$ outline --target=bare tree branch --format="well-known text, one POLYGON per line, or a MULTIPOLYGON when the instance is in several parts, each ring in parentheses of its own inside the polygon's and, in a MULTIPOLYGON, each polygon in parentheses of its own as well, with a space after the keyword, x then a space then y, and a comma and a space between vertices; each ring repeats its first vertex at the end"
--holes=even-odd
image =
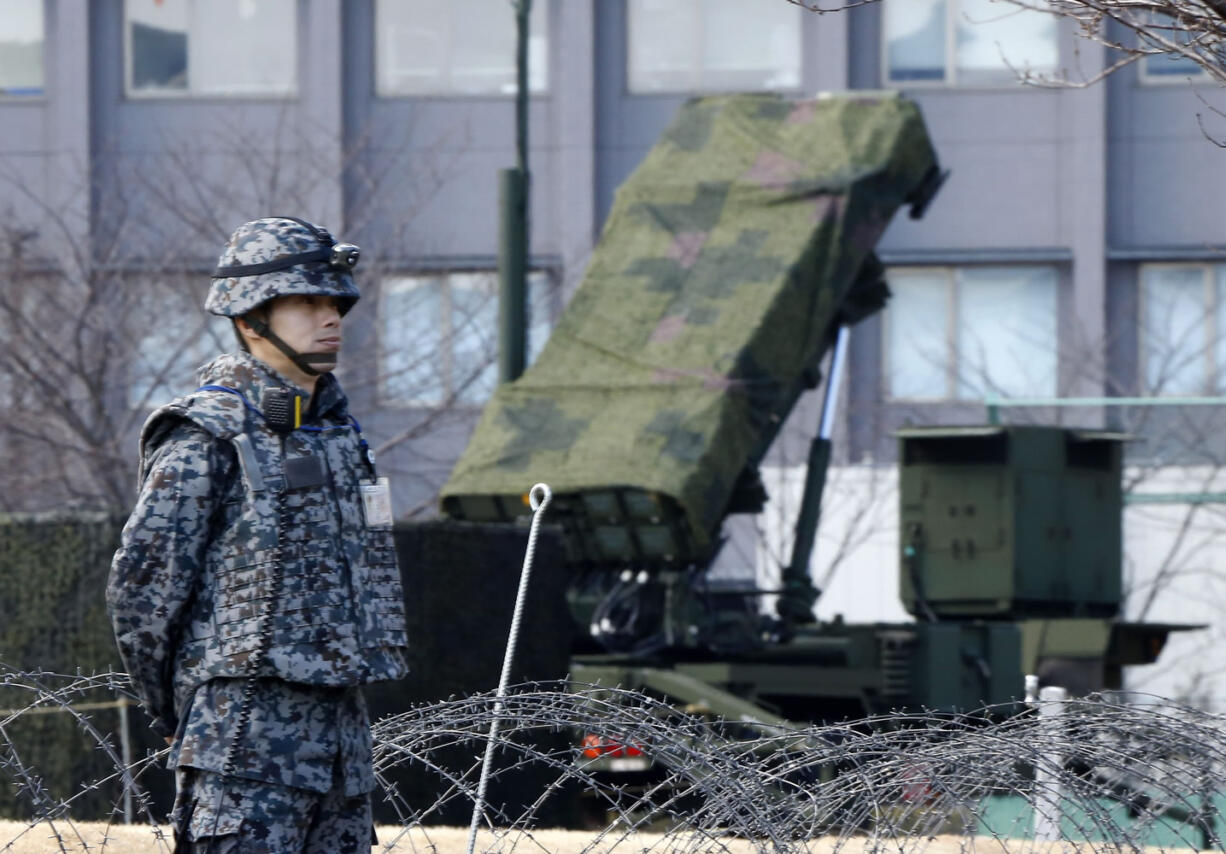
MULTIPOLYGON (((191 387, 197 364, 225 349, 202 305, 207 271, 237 218, 314 210, 320 187, 347 180, 364 187, 350 197, 349 219, 377 225, 382 243, 363 252, 363 284, 376 294, 381 276, 413 268, 412 221, 448 178, 458 153, 449 132, 446 140, 418 140, 408 169, 409 139, 380 139, 380 157, 368 157, 369 134, 344 149, 335 129, 303 129, 283 115, 272 130, 245 128, 240 117, 206 137, 162 139, 151 155, 102 150, 91 166, 83 165, 66 199, 48 196, 41 171, 0 156, 0 183, 15 202, 0 226, 0 302, 0 444, 7 462, 0 476, 0 510, 121 509, 131 500, 137 429, 152 407, 191 387)), ((436 424, 472 416, 472 407, 458 403, 475 375, 454 377, 440 407, 414 425, 411 437, 422 436, 436 424)), ((385 347, 367 346, 373 377, 385 347)), ((432 492, 422 503, 430 505, 442 478, 416 492, 432 492)), ((352 233, 353 224, 329 222, 331 227, 352 233)), ((431 359, 435 352, 413 350, 414 358, 431 359)))
MULTIPOLYGON (((1082 37, 1110 48, 1122 55, 1111 59, 1106 70, 1090 69, 1087 80, 1068 80, 1064 76, 1022 75, 1024 82, 1036 85, 1080 87, 1090 85, 1123 66, 1150 56, 1166 56, 1190 60, 1217 83, 1226 83, 1226 0, 1000 0, 1018 7, 1042 12, 1073 21, 1082 37), (1120 39, 1116 34, 1122 30, 1126 37, 1120 39)), ((882 2, 878 0, 848 0, 830 5, 792 0, 785 1, 820 14, 847 10, 882 2)))

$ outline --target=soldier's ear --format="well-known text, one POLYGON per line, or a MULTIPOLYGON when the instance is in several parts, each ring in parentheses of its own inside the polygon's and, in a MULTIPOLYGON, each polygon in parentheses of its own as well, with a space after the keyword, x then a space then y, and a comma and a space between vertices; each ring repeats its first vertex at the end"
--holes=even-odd
POLYGON ((232 326, 237 345, 245 352, 250 352, 250 348, 248 343, 247 334, 244 330, 243 326, 240 326, 241 318, 231 318, 232 326))
POLYGON ((243 340, 258 339, 263 338, 263 333, 267 328, 267 318, 261 310, 257 309, 241 316, 234 318, 235 331, 243 340))
POLYGON ((265 327, 260 318, 250 315, 232 318, 236 338, 240 348, 245 352, 252 353, 250 343, 263 338, 262 331, 265 327))
POLYGON ((244 340, 248 338, 258 338, 258 335, 248 322, 245 317, 235 317, 233 321, 236 333, 240 338, 244 340))

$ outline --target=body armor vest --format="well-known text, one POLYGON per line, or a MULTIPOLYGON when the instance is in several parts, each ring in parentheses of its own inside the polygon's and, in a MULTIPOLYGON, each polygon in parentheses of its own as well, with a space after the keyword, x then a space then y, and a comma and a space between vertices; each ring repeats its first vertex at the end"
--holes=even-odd
POLYGON ((199 390, 153 413, 142 434, 142 470, 149 438, 166 415, 184 417, 234 448, 241 473, 241 489, 229 489, 215 518, 198 588, 185 620, 175 658, 175 681, 181 688, 219 677, 270 676, 310 685, 347 686, 399 678, 408 671, 402 653, 407 644, 403 595, 390 526, 375 529, 366 525, 358 481, 374 477, 373 465, 363 458, 356 424, 332 420, 284 434, 274 432, 242 397, 223 392, 199 390))

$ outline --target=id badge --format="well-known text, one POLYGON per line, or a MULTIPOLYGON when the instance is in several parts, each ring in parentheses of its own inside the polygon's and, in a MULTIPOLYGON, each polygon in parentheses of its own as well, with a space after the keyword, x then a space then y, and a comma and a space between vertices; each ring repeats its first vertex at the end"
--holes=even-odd
POLYGON ((387 477, 381 477, 373 482, 369 481, 362 481, 359 486, 361 495, 366 528, 391 528, 393 524, 393 518, 391 506, 389 481, 387 477))

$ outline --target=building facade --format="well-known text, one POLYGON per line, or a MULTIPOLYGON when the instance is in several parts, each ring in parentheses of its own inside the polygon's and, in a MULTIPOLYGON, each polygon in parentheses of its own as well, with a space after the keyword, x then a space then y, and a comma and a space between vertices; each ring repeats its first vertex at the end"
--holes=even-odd
MULTIPOLYGON (((0 0, 0 214, 8 269, 4 306, 8 454, 22 460, 6 490, 9 510, 95 503, 108 492, 67 488, 101 456, 129 467, 141 413, 190 383, 194 366, 231 339, 199 309, 214 257, 231 228, 249 218, 285 212, 312 218, 363 247, 362 300, 350 323, 344 380, 396 483, 400 515, 426 515, 495 379, 497 171, 515 163, 513 24, 509 0, 0 0), (43 391, 20 378, 39 371, 27 354, 36 329, 69 329, 73 308, 109 300, 142 321, 124 328, 99 381, 86 358, 56 407, 107 413, 48 429, 43 391), (58 488, 36 488, 58 443, 65 456, 58 488)), ((580 278, 614 194, 685 99, 698 92, 772 90, 800 98, 821 91, 899 89, 920 103, 949 180, 923 220, 897 219, 879 246, 895 295, 890 309, 855 328, 837 450, 846 489, 817 550, 815 573, 833 580, 819 613, 878 618, 902 615, 893 598, 892 431, 901 425, 982 422, 985 397, 1213 396, 1226 392, 1226 262, 1221 253, 1226 196, 1220 92, 1184 63, 1154 56, 1086 86, 1112 59, 1061 22, 992 0, 889 0, 837 14, 816 14, 783 0, 534 0, 530 27, 531 349, 537 349, 580 278), (885 510, 839 514, 875 502, 885 510)), ((1149 440, 1133 452, 1137 480, 1177 473, 1175 491, 1211 491, 1226 450, 1213 407, 1127 410, 1096 405, 1017 411, 1016 418, 1131 429, 1149 440)), ((1181 505, 1130 522, 1137 602, 1155 585, 1153 565, 1204 578, 1218 553, 1212 507, 1181 505)), ((742 521, 728 560, 769 564, 786 543, 786 501, 770 516, 742 521)), ((807 400, 770 463, 781 495, 790 494, 815 416, 807 400)), ((1217 594, 1163 597, 1213 610, 1217 594)), ((73 348, 67 338, 47 345, 50 354, 73 348)))

